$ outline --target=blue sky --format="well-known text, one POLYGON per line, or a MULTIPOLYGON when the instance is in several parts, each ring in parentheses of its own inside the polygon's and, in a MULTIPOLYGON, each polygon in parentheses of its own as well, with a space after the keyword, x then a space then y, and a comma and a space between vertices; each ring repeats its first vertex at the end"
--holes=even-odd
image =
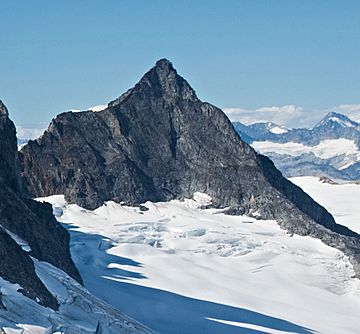
POLYGON ((360 103, 360 1, 309 0, 189 1, 120 1, 79 1, 1 0, 0 38, 0 98, 6 103, 15 122, 25 126, 44 126, 58 113, 72 108, 81 109, 108 102, 129 88, 160 58, 166 57, 172 61, 178 72, 190 82, 200 98, 223 108, 241 108, 252 110, 266 106, 296 105, 306 110, 321 110, 339 105, 360 103))

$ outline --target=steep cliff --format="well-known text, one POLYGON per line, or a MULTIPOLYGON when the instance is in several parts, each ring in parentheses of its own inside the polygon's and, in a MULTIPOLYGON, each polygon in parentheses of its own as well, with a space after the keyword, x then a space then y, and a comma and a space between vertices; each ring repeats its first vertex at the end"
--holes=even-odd
POLYGON ((4 104, 0 102, 0 231, 0 276, 12 283, 17 283, 21 286, 23 294, 37 301, 42 305, 57 308, 57 301, 47 290, 36 274, 31 256, 42 261, 46 261, 65 271, 71 276, 81 282, 81 278, 71 258, 69 248, 69 236, 67 232, 56 220, 52 214, 52 207, 48 204, 42 204, 29 199, 21 198, 20 177, 18 165, 16 134, 14 125, 8 116, 8 112, 4 104), (27 249, 22 247, 18 240, 26 241, 27 249))

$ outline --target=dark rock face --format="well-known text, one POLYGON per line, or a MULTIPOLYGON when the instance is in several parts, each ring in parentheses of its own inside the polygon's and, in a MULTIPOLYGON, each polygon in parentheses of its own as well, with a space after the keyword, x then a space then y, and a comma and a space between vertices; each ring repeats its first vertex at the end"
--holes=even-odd
POLYGON ((0 151, 0 179, 7 185, 12 189, 17 192, 19 191, 19 172, 17 158, 17 144, 15 127, 9 118, 7 109, 4 104, 0 100, 0 138, 1 142, 0 151))
POLYGON ((210 104, 201 102, 187 82, 177 74, 169 61, 161 59, 134 87, 108 105, 107 109, 101 112, 63 113, 53 120, 45 134, 38 140, 31 142, 21 150, 21 166, 25 191, 30 196, 45 196, 55 194, 65 194, 67 200, 92 210, 107 200, 137 204, 147 200, 162 201, 178 198, 192 197, 194 191, 204 192, 211 196, 215 207, 229 207, 229 213, 251 214, 257 212, 265 219, 276 219, 288 232, 314 236, 342 250, 352 258, 356 270, 360 275, 360 240, 358 234, 336 224, 332 216, 299 188, 286 180, 268 159, 256 153, 252 148, 242 141, 223 112, 210 104))
POLYGON ((42 261, 46 261, 65 271, 71 276, 81 282, 81 278, 71 258, 69 248, 69 234, 56 220, 52 214, 51 205, 39 203, 30 199, 21 198, 20 177, 18 166, 17 145, 15 127, 9 118, 5 107, 0 101, 0 231, 0 277, 13 283, 21 284, 23 294, 36 300, 42 305, 57 308, 57 301, 47 290, 36 274, 33 262, 30 255, 42 261), (28 254, 12 238, 6 231, 12 232, 27 242, 32 250, 28 254))
POLYGON ((21 292, 26 296, 35 300, 38 298, 39 303, 45 306, 57 309, 58 305, 56 299, 51 295, 37 276, 35 272, 34 264, 26 252, 22 250, 12 238, 8 234, 4 229, 0 228, 0 277, 13 283, 18 283, 22 288, 21 292))
POLYGON ((0 192, 0 223, 2 227, 14 233, 27 242, 32 250, 29 254, 39 260, 48 262, 61 269, 80 282, 81 278, 76 268, 71 259, 69 248, 70 237, 68 233, 57 221, 53 215, 51 205, 47 203, 39 203, 30 199, 22 199, 10 190, 4 187, 0 192))

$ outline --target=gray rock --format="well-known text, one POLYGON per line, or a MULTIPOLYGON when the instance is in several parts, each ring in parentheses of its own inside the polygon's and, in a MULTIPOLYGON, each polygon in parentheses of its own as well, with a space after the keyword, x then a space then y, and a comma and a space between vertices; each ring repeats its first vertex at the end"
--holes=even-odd
POLYGON ((71 276, 81 282, 81 278, 71 258, 69 247, 69 234, 56 220, 52 214, 51 204, 37 202, 30 199, 23 198, 21 193, 17 146, 15 127, 9 118, 6 107, 0 102, 0 231, 0 277, 13 283, 21 284, 23 294, 36 300, 41 304, 56 309, 57 301, 45 287, 36 274, 33 262, 30 255, 42 261, 46 261, 65 271, 71 276), (6 230, 17 235, 28 243, 31 249, 29 253, 25 252, 11 237, 6 230))
POLYGON ((8 111, 5 105, 0 100, 0 139, 1 143, 0 152, 0 179, 14 191, 18 193, 20 189, 19 176, 19 171, 17 157, 17 148, 16 131, 14 125, 8 116, 8 111))
POLYGON ((13 239, 8 234, 3 228, 0 228, 0 277, 12 283, 18 283, 21 287, 21 292, 28 297, 38 301, 41 305, 57 309, 58 305, 56 300, 45 287, 36 274, 33 262, 27 253, 21 249, 13 239))
POLYGON ((316 237, 348 254, 353 262, 356 271, 360 276, 360 240, 358 235, 345 227, 336 224, 332 216, 298 187, 285 179, 268 158, 258 154, 241 139, 224 113, 213 105, 200 101, 191 87, 176 71, 168 60, 159 61, 135 86, 117 99, 109 103, 108 108, 100 112, 63 113, 56 117, 40 139, 29 142, 20 152, 24 188, 29 196, 46 196, 54 194, 65 194, 66 200, 92 210, 107 200, 137 205, 148 200, 159 201, 192 197, 194 192, 204 192, 212 197, 214 207, 229 207, 228 214, 251 214, 256 212, 266 219, 276 219, 280 225, 291 233, 316 237))

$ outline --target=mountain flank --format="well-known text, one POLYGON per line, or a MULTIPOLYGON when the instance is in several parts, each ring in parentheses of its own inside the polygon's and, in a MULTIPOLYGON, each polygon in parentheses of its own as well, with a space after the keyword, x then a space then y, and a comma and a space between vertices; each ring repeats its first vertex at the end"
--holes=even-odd
POLYGON ((205 192, 212 197, 212 207, 227 208, 229 214, 245 214, 268 219, 275 219, 287 232, 319 238, 327 244, 343 251, 350 257, 356 272, 360 277, 360 242, 359 235, 344 227, 337 224, 329 213, 298 187, 283 177, 268 158, 257 153, 247 144, 243 142, 222 110, 208 103, 200 101, 186 80, 179 76, 169 61, 163 58, 132 88, 115 100, 109 103, 105 110, 97 112, 88 111, 77 113, 68 112, 59 115, 50 123, 48 130, 38 139, 30 142, 20 151, 20 165, 22 176, 23 191, 29 197, 38 197, 56 194, 64 194, 68 202, 77 204, 88 209, 95 209, 110 200, 131 205, 138 205, 146 201, 165 201, 192 197, 194 192, 205 192))

